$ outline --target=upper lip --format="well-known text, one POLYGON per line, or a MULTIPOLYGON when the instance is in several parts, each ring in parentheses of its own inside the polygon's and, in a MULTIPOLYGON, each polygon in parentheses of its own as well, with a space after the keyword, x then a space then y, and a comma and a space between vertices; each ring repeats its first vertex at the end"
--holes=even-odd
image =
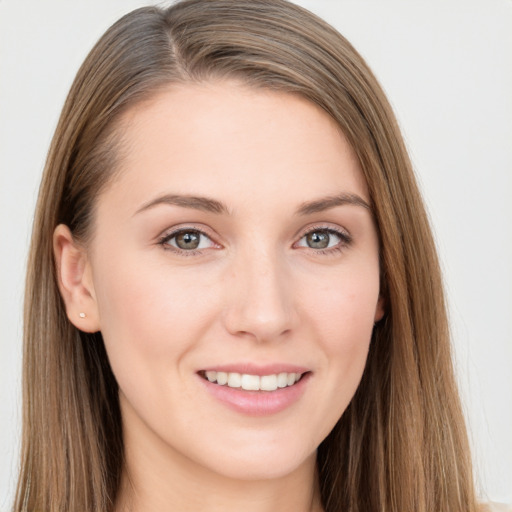
POLYGON ((310 370, 305 367, 297 365, 285 363, 275 363, 262 365, 258 365, 253 363, 232 363, 230 364, 226 364, 212 365, 201 369, 201 372, 211 371, 255 375, 260 376, 277 374, 282 373, 298 373, 302 374, 307 372, 310 370))

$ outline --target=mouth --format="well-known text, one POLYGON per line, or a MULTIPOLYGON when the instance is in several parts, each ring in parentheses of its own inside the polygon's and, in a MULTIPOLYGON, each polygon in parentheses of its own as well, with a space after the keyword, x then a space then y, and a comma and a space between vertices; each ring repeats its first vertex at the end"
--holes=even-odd
POLYGON ((219 402, 239 414, 263 417, 283 412, 299 402, 309 387, 313 372, 306 368, 292 365, 276 363, 263 366, 242 363, 212 368, 206 368, 197 372, 200 382, 204 384, 203 389, 211 396, 219 402))
POLYGON ((214 384, 231 388, 236 388, 248 391, 261 391, 270 392, 294 386, 309 372, 298 373, 294 372, 282 372, 274 374, 262 375, 256 375, 243 373, 208 370, 206 371, 200 371, 199 374, 202 378, 214 384))

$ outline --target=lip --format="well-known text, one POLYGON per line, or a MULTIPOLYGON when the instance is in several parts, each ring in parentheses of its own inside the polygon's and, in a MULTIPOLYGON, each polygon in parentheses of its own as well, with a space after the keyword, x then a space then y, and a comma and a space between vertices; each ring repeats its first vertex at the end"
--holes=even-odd
POLYGON ((303 374, 309 371, 309 369, 305 367, 289 364, 278 363, 262 365, 257 365, 253 363, 240 363, 236 364, 229 364, 212 366, 201 369, 201 372, 212 371, 231 373, 247 374, 260 376, 283 373, 299 373, 303 374))
POLYGON ((198 372, 197 376, 206 391, 216 400, 230 409, 238 413, 250 416, 269 416, 283 411, 295 404, 303 395, 312 376, 312 372, 304 368, 291 365, 277 365, 256 366, 252 364, 242 365, 224 365, 212 367, 203 370, 207 370, 243 373, 262 376, 284 372, 289 373, 303 373, 301 379, 294 385, 272 391, 249 391, 238 388, 231 388, 226 385, 220 385, 208 381, 201 375, 204 371, 198 372))

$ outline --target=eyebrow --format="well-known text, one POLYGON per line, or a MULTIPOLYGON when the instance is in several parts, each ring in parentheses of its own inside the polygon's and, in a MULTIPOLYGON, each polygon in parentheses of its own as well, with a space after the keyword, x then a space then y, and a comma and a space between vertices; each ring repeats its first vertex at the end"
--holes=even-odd
POLYGON ((370 205, 362 198, 359 195, 350 193, 342 193, 337 195, 329 196, 315 200, 302 203, 296 212, 300 215, 307 215, 325 211, 339 206, 348 205, 360 206, 371 212, 372 211, 370 205))
MULTIPOLYGON (((228 207, 223 203, 217 200, 206 197, 188 195, 166 194, 154 199, 145 204, 136 211, 135 215, 159 205, 171 205, 204 211, 209 213, 220 214, 230 214, 228 207)), ((357 194, 347 193, 343 193, 302 203, 296 211, 297 214, 302 216, 325 211, 339 206, 348 205, 353 205, 363 207, 371 212, 371 208, 369 204, 357 194)))
POLYGON ((199 210, 211 213, 220 214, 229 214, 229 210, 225 204, 211 198, 187 195, 166 194, 150 201, 137 210, 136 214, 143 212, 156 206, 164 204, 199 210))

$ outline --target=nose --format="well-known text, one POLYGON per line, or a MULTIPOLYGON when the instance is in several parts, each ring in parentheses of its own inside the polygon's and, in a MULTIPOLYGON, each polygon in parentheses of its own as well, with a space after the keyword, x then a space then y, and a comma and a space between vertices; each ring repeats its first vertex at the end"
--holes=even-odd
POLYGON ((294 303, 292 281, 284 263, 269 253, 262 252, 241 257, 233 263, 230 269, 230 275, 225 284, 228 298, 224 313, 225 328, 233 335, 252 339, 261 342, 266 342, 282 339, 296 327, 298 320, 298 316, 294 303))

